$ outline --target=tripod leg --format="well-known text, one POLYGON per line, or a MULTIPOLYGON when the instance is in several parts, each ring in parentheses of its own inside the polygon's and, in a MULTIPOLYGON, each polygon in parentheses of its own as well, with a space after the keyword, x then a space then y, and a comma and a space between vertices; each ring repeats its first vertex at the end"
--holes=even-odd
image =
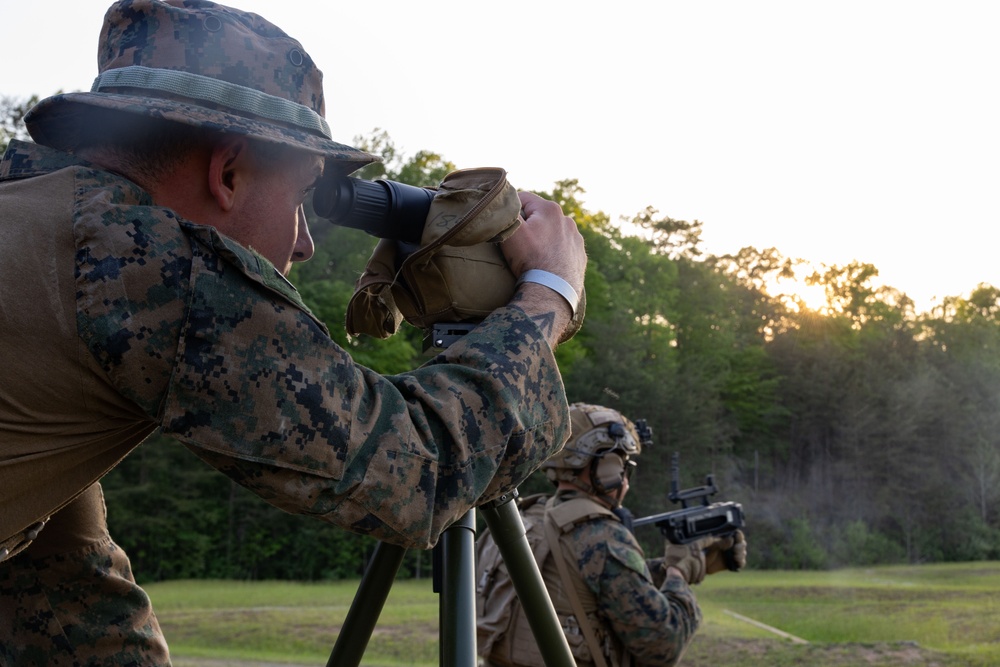
POLYGON ((446 529, 437 548, 440 549, 440 571, 441 595, 439 608, 440 642, 440 667, 473 667, 477 664, 475 594, 475 510, 473 509, 446 529))
POLYGON ((547 667, 575 667, 576 664, 527 540, 525 529, 515 503, 511 502, 517 496, 516 491, 479 508, 483 515, 503 559, 544 661, 547 667))
POLYGON ((357 667, 360 663, 377 621, 389 593, 406 551, 406 548, 380 542, 370 560, 342 627, 326 667, 357 667))

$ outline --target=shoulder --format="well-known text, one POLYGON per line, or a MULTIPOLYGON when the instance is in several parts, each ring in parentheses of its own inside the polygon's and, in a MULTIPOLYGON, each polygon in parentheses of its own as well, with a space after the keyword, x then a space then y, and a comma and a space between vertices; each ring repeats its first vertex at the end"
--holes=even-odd
POLYGON ((577 553, 581 568, 600 571, 604 576, 614 576, 629 571, 644 577, 649 577, 643 550, 631 532, 611 513, 606 516, 598 516, 577 524, 567 538, 577 553))

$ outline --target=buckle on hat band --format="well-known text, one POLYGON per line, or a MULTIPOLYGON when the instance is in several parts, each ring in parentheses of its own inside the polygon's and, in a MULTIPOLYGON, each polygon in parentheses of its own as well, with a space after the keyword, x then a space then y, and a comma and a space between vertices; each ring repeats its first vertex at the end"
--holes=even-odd
POLYGON ((292 125, 313 133, 317 133, 328 139, 333 138, 327 121, 312 109, 287 99, 265 93, 255 89, 201 75, 180 71, 134 65, 105 71, 98 75, 91 88, 91 92, 99 92, 103 89, 125 87, 159 91, 184 97, 213 103, 231 109, 286 124, 292 125))

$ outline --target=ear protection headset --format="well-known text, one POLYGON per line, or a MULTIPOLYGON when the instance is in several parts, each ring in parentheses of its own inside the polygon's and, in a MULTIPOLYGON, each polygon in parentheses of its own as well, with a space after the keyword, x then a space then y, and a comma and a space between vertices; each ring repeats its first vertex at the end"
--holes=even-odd
POLYGON ((626 463, 617 452, 608 451, 606 455, 598 458, 594 458, 591 464, 591 480, 596 490, 601 493, 610 493, 622 487, 624 483, 626 463))
MULTIPOLYGON (((616 446, 606 450, 592 459, 590 466, 591 480, 596 490, 602 494, 608 494, 618 490, 623 486, 629 468, 636 465, 634 461, 629 460, 628 453, 616 446)), ((623 424, 618 422, 610 422, 607 429, 608 435, 616 444, 628 436, 623 424)))

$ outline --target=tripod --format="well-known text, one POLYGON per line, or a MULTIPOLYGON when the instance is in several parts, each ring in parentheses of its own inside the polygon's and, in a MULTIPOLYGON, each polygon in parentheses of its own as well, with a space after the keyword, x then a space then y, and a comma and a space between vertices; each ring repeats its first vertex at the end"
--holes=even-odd
MULTIPOLYGON (((435 550, 435 592, 439 592, 440 667, 476 667, 475 543, 476 508, 445 529, 435 550)), ((575 667, 575 661, 529 546, 523 523, 515 503, 517 489, 479 507, 501 555, 547 667, 575 667)), ((326 667, 355 667, 359 665, 407 549, 380 542, 367 566, 326 667)), ((477 326, 469 323, 438 323, 425 332, 424 349, 447 347, 477 326)))
MULTIPOLYGON (((517 495, 516 490, 480 508, 506 565, 545 663, 549 667, 575 667, 575 663, 538 568, 530 550, 521 518, 514 501, 517 495)), ((437 547, 440 557, 434 567, 440 566, 441 597, 439 613, 441 638, 440 667, 475 667, 477 663, 474 565, 475 512, 474 508, 445 530, 437 547)), ((401 547, 380 543, 372 556, 332 652, 326 667, 358 667, 406 551, 401 547)))

